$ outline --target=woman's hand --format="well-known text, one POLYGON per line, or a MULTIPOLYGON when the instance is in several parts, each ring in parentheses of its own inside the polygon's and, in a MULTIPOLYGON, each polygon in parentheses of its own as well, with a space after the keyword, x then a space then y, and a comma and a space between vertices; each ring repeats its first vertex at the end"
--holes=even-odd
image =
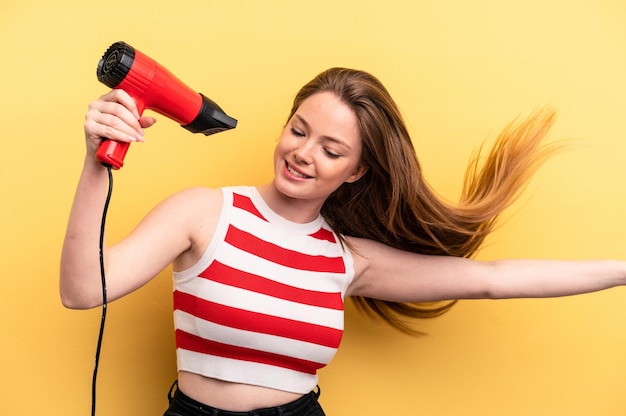
POLYGON ((143 129, 152 126, 157 120, 153 117, 141 117, 133 98, 122 89, 114 89, 89 105, 85 118, 84 128, 88 157, 93 159, 101 142, 104 138, 124 142, 144 142, 144 133, 143 129))

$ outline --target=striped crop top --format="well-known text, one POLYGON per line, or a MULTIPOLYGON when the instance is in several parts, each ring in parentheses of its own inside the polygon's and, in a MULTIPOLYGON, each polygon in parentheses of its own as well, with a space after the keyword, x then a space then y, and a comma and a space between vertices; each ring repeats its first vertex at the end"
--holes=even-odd
POLYGON ((226 381, 255 385, 304 394, 314 389, 317 383, 317 370, 327 365, 334 356, 342 338, 344 321, 344 294, 354 274, 351 254, 342 245, 321 216, 311 223, 299 224, 288 221, 271 210, 254 187, 222 188, 224 200, 221 216, 212 240, 198 263, 184 271, 174 273, 174 318, 178 369, 226 381))

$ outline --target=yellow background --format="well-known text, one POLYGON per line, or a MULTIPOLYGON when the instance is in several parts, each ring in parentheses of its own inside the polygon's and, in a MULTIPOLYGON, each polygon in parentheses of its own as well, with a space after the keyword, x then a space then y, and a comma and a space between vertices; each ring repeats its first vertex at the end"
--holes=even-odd
MULTIPOLYGON (((368 69, 385 83, 404 112, 428 179, 445 198, 457 199, 465 165, 472 152, 511 119, 543 105, 554 105, 560 113, 552 138, 578 138, 581 145, 549 162, 538 174, 521 201, 508 211, 502 228, 491 237, 479 257, 626 258, 626 175, 624 159, 626 152, 626 4, 621 0, 328 1, 163 1, 3 0, 0 6, 0 190, 0 271, 0 413, 10 415, 87 415, 90 409, 91 377, 100 311, 69 311, 60 306, 57 287, 59 254, 67 216, 83 157, 82 123, 88 102, 107 91, 94 75, 98 59, 110 44, 122 39, 164 65, 191 87, 208 95, 239 121, 237 130, 210 137, 192 135, 164 117, 147 134, 148 143, 132 145, 124 168, 117 172, 107 228, 110 242, 120 238, 159 200, 179 189, 194 185, 260 184, 271 178, 271 152, 296 90, 317 73, 333 65, 368 69)), ((605 292, 563 299, 462 302, 443 318, 417 324, 430 335, 412 339, 348 310, 344 342, 334 362, 321 372, 322 403, 329 415, 626 415, 626 294, 622 288, 605 292)), ((166 405, 165 394, 175 376, 169 269, 143 289, 109 306, 98 388, 98 415, 161 415, 166 405)))

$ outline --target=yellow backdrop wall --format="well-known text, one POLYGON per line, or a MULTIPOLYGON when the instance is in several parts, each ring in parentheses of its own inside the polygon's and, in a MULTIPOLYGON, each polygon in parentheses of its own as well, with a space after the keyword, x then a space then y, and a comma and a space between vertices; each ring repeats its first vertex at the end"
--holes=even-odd
MULTIPOLYGON (((512 118, 548 104, 557 107, 560 118, 551 136, 580 139, 581 145, 549 162, 539 173, 522 200, 509 211, 501 228, 490 238, 480 257, 626 258, 625 102, 626 92, 626 4, 620 0, 331 1, 163 1, 3 0, 0 9, 1 238, 0 321, 0 413, 15 415, 87 415, 90 409, 91 375, 100 311, 72 311, 63 309, 58 298, 58 262, 65 225, 83 156, 82 123, 88 102, 107 91, 95 77, 96 63, 109 44, 122 39, 157 60, 194 88, 210 96, 240 122, 236 130, 207 138, 192 135, 164 117, 148 134, 148 143, 132 145, 124 168, 115 174, 114 194, 107 227, 109 242, 120 238, 159 200, 179 189, 195 185, 261 184, 271 178, 271 152, 296 90, 317 73, 331 66, 355 67, 373 72, 387 85, 405 114, 428 179, 440 193, 453 200, 458 196, 463 170, 472 152, 512 118)), ((348 310, 346 336, 337 358, 321 373, 322 401, 329 415, 556 415, 626 415, 623 392, 626 372, 626 292, 619 289, 564 299, 462 302, 443 318, 416 324, 430 335, 412 339, 348 310)), ((170 270, 165 271, 146 287, 109 307, 98 386, 98 415, 160 415, 166 406, 166 392, 176 375, 172 332, 170 270)))

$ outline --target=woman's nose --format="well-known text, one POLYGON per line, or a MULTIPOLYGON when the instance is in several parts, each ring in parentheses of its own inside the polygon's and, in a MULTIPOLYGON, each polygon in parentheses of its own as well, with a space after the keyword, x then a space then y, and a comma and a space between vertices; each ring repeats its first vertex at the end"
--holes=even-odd
POLYGON ((297 161, 302 162, 300 163, 308 164, 312 163, 313 149, 313 145, 312 147, 311 141, 307 140, 301 143, 294 151, 294 155, 297 161))

